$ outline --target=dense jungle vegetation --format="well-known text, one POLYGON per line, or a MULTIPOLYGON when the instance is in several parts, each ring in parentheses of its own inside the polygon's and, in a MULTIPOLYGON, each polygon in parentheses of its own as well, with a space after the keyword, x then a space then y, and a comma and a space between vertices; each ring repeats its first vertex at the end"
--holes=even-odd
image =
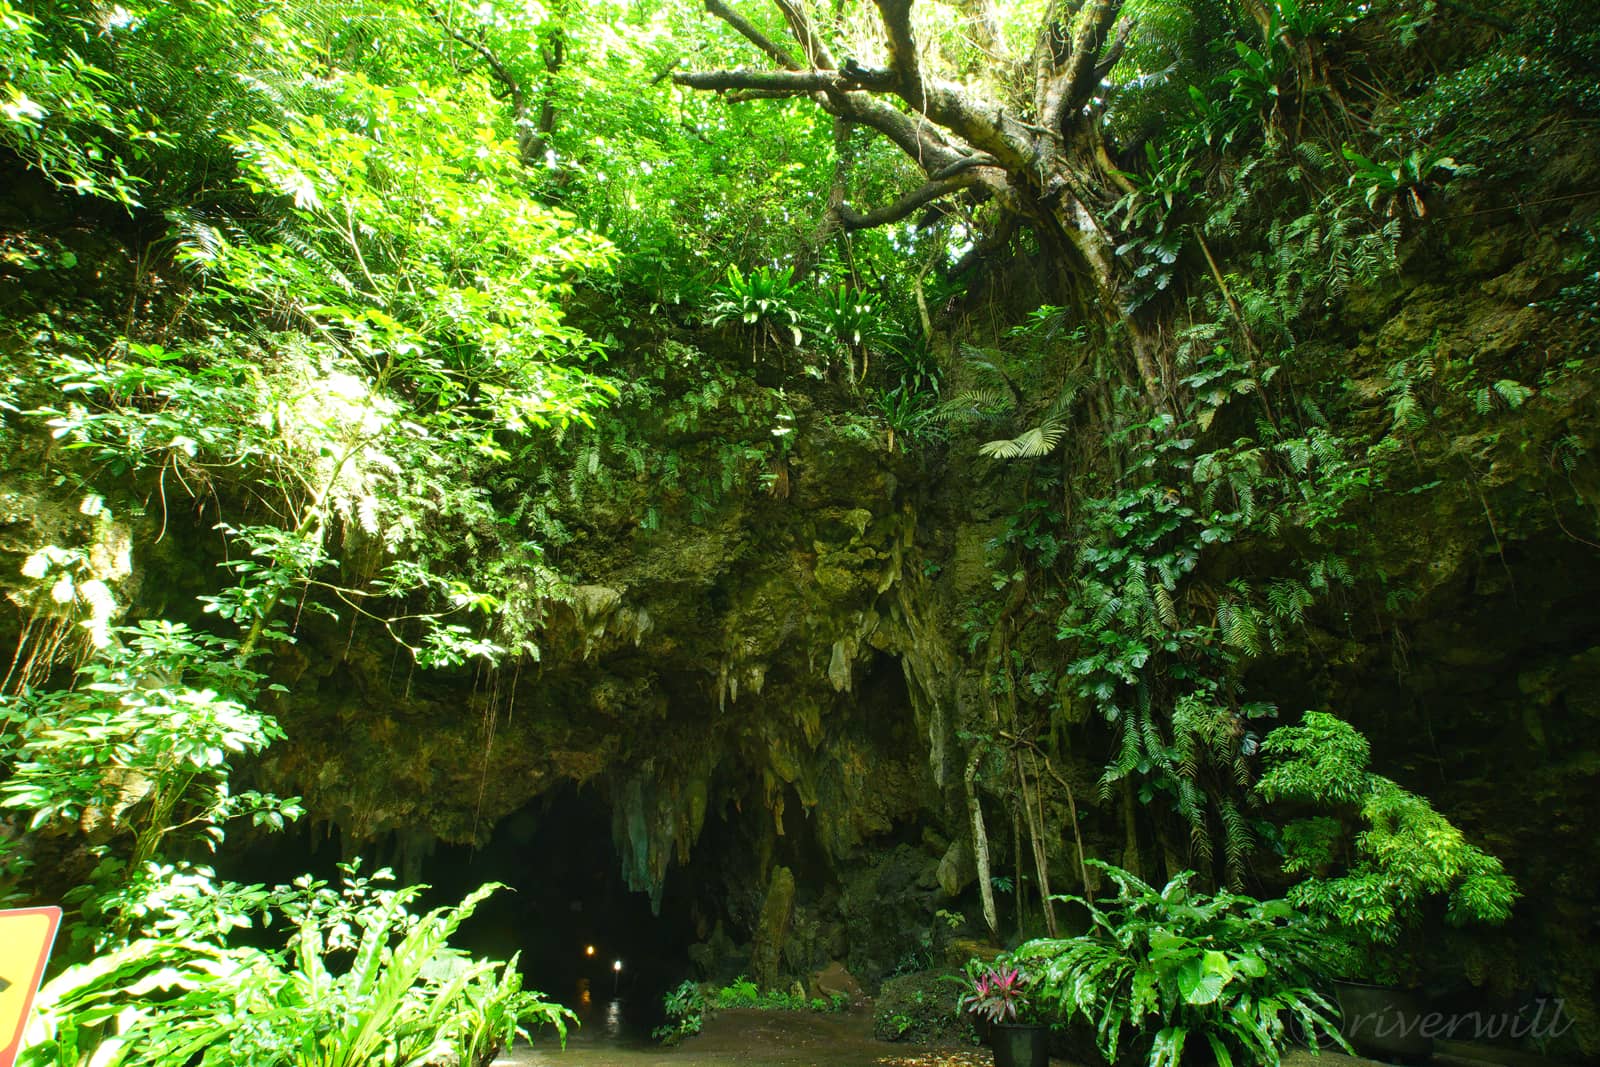
POLYGON ((1293 1030, 1339 1045, 1334 976, 1424 985, 1452 1005, 1563 1004, 1555 1051, 1598 1052, 1595 721, 1600 273, 1600 7, 1588 0, 593 0, 0 0, 0 581, 8 600, 0 702, 0 905, 62 904, 67 922, 21 1064, 487 1064, 517 1034, 570 1016, 524 986, 517 958, 482 959, 449 943, 495 886, 435 909, 420 884, 436 845, 483 847, 530 801, 583 785, 610 813, 616 875, 660 909, 693 897, 696 975, 777 997, 833 959, 872 982, 955 966, 953 944, 1008 949, 1009 973, 975 965, 976 1012, 1015 1018, 1009 974, 1038 1018, 1086 1023, 1106 1062, 1275 1062, 1293 1030), (321 835, 338 839, 339 874, 286 868, 272 885, 230 875, 228 856, 321 835))

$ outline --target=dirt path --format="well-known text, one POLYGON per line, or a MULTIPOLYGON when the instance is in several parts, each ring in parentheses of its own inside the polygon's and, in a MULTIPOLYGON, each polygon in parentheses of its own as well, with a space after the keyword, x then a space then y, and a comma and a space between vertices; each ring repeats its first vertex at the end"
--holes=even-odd
POLYGON ((576 1032, 565 1050, 543 1039, 532 1048, 520 1047, 496 1063, 521 1067, 780 1067, 985 1067, 991 1062, 988 1050, 968 1048, 942 1049, 917 1048, 878 1041, 872 1037, 870 1013, 863 1011, 835 1014, 746 1010, 720 1011, 699 1035, 672 1049, 618 1038, 595 1026, 576 1032))
MULTIPOLYGON (((594 1024, 576 1033, 564 1051, 551 1041, 541 1041, 531 1048, 521 1046, 496 1063, 508 1067, 786 1067, 988 1067, 992 1062, 988 1049, 968 1047, 937 1049, 880 1042, 871 1035, 871 1015, 863 1010, 839 1015, 730 1009, 717 1014, 698 1035, 674 1050, 623 1038, 594 1024)), ((1302 1052, 1285 1057, 1284 1067, 1377 1067, 1370 1062, 1327 1052, 1315 1058, 1302 1052)), ((1063 1060, 1052 1060, 1052 1067, 1078 1067, 1063 1060)))

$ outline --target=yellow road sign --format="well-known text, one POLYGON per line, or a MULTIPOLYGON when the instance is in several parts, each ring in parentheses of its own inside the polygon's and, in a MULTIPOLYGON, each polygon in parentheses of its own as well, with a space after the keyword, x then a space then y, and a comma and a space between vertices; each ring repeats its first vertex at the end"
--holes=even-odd
POLYGON ((21 1046, 21 1041, 34 996, 41 981, 62 913, 58 906, 0 911, 0 1067, 13 1067, 21 1046))

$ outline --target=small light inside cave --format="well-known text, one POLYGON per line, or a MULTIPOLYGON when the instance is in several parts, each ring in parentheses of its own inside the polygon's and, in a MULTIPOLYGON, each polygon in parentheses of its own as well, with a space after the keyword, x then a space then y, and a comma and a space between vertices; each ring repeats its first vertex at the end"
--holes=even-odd
POLYGON ((596 948, 592 944, 585 947, 585 956, 592 957, 596 954, 596 948))
POLYGON ((620 959, 613 962, 613 968, 614 972, 619 972, 622 970, 623 964, 620 959))

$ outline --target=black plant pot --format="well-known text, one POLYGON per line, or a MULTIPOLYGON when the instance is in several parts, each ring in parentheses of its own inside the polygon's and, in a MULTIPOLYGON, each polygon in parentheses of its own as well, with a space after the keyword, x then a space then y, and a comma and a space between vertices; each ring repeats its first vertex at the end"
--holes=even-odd
POLYGON ((998 1023, 991 1028, 990 1040, 995 1067, 1048 1067, 1050 1029, 1046 1026, 1032 1024, 998 1023))
POLYGON ((1424 1028, 1428 1005, 1417 991, 1340 980, 1334 983, 1342 1018, 1340 1029, 1346 1040, 1360 1053, 1374 1059, 1410 1064, 1424 1064, 1433 1056, 1433 1035, 1424 1028))

